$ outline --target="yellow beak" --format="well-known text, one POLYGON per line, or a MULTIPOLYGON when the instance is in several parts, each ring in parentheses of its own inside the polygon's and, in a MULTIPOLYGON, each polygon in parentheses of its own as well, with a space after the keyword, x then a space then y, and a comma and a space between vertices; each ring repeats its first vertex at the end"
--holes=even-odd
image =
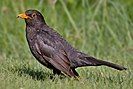
POLYGON ((25 19, 31 18, 24 13, 21 14, 20 14, 16 17, 20 18, 25 19))

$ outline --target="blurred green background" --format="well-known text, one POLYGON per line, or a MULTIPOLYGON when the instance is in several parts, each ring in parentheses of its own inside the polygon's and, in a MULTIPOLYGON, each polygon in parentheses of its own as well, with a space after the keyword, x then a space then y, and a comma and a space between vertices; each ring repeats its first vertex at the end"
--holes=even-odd
POLYGON ((133 0, 0 0, 0 89, 82 89, 132 89, 133 87, 133 43, 133 0), (39 10, 43 14, 46 21, 49 26, 53 28, 58 32, 71 44, 76 48, 88 54, 104 60, 113 61, 111 62, 117 63, 124 66, 129 69, 126 71, 117 71, 110 68, 104 67, 94 67, 78 68, 77 70, 81 77, 80 81, 66 77, 61 79, 58 75, 54 80, 50 79, 52 72, 48 69, 39 64, 31 54, 28 47, 25 36, 25 24, 24 20, 21 20, 16 18, 18 14, 23 12, 28 9, 35 9, 39 10))

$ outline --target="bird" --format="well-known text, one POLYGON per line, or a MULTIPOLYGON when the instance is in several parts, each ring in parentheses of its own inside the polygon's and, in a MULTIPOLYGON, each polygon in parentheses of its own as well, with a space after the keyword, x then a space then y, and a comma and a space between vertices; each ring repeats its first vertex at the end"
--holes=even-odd
POLYGON ((31 52, 36 59, 43 65, 52 70, 54 75, 58 75, 63 74, 66 76, 71 77, 79 77, 79 75, 77 71, 76 72, 76 68, 80 67, 93 66, 106 66, 119 70, 124 70, 128 69, 124 67, 117 64, 99 59, 82 52, 70 45, 59 33, 49 26, 47 24, 45 20, 43 15, 38 10, 30 9, 28 10, 27 10, 23 13, 18 15, 18 18, 24 19, 26 24, 26 38, 31 52))

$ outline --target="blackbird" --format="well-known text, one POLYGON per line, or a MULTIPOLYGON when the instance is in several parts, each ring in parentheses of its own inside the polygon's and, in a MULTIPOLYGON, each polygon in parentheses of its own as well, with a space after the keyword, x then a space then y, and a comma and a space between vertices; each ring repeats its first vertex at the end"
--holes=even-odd
POLYGON ((100 60, 94 57, 88 55, 84 53, 79 51, 71 46, 62 36, 46 24, 46 23, 43 16, 39 11, 35 10, 26 10, 25 13, 21 14, 20 14, 17 16, 25 20, 26 24, 26 36, 30 50, 33 55, 40 63, 48 68, 53 70, 53 74, 57 74, 58 75, 63 73, 64 74, 70 77, 76 77, 80 75, 74 70, 78 67, 89 66, 99 66, 104 65, 119 70, 126 70, 126 68, 122 66, 112 63, 106 61, 100 60))

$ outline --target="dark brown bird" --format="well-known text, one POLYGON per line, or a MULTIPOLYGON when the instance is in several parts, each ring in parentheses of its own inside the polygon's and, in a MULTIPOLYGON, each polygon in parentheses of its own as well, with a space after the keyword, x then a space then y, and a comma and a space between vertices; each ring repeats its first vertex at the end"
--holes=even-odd
POLYGON ((24 13, 17 16, 25 20, 26 24, 26 36, 29 46, 30 49, 33 55, 40 63, 48 68, 52 69, 54 74, 58 74, 58 75, 62 73, 67 75, 71 77, 74 77, 79 76, 75 69, 75 68, 79 67, 88 66, 99 66, 104 65, 119 70, 123 70, 127 69, 119 65, 105 61, 97 59, 93 57, 79 51, 74 48, 59 34, 47 25, 44 19, 44 18, 40 12, 36 10, 28 10, 24 13))

